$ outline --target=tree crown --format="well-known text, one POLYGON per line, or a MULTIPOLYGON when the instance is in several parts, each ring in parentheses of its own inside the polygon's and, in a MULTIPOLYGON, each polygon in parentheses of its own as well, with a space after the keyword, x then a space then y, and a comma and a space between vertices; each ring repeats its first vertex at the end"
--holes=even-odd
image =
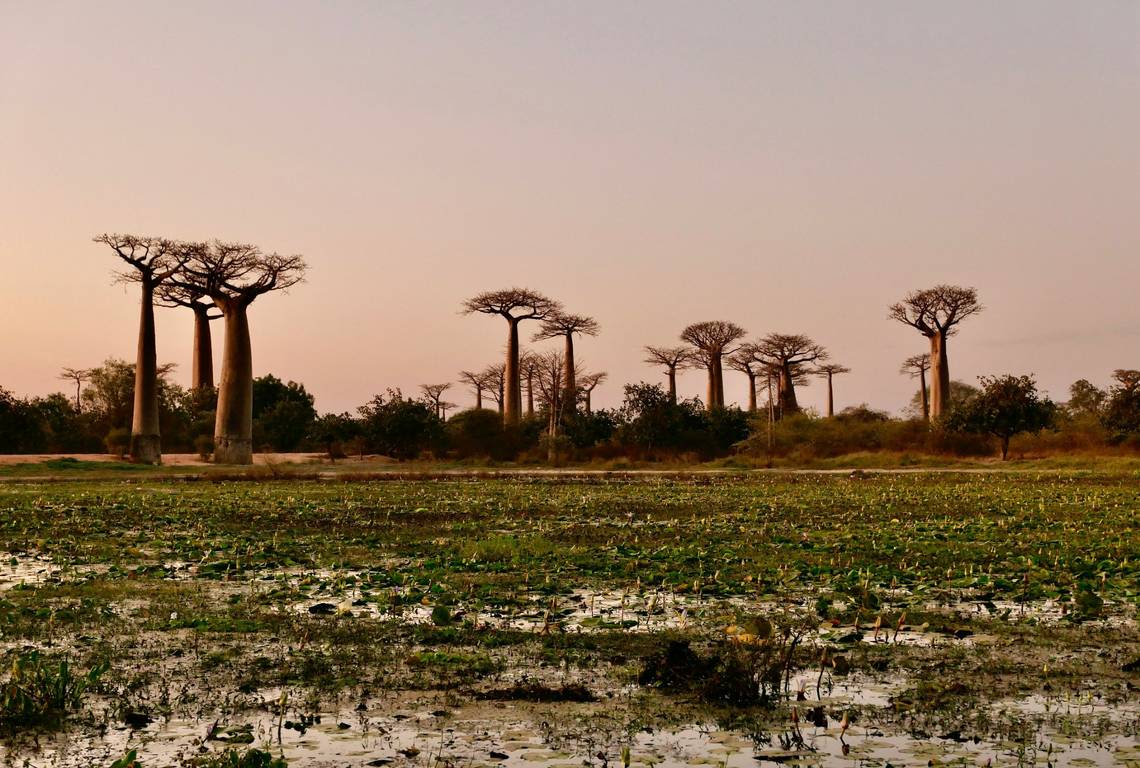
POLYGON ((956 332, 955 328, 962 320, 980 313, 984 308, 979 301, 976 289, 945 284, 941 284, 932 288, 912 291, 902 301, 890 306, 888 312, 890 318, 915 328, 928 337, 939 335, 947 336, 956 332))
POLYGON ((587 316, 565 313, 558 311, 544 318, 538 330, 533 337, 533 341, 538 341, 578 334, 583 335, 596 336, 600 329, 599 325, 595 319, 587 316))
POLYGON ((540 293, 527 289, 518 287, 481 293, 463 302, 464 314, 480 313, 500 315, 513 322, 532 319, 541 320, 561 311, 562 307, 559 302, 540 293))
POLYGON ((729 345, 745 336, 747 331, 732 322, 724 321, 705 321, 688 325, 681 333, 680 338, 691 346, 693 355, 700 358, 707 366, 714 358, 730 353, 729 345))

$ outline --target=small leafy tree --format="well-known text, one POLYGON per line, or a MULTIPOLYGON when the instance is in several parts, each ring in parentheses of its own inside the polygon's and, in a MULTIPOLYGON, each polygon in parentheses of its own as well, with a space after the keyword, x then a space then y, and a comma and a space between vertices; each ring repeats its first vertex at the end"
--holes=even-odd
POLYGON ((1052 401, 1038 393, 1035 380, 1032 376, 1003 375, 994 377, 980 377, 981 391, 952 413, 948 425, 952 431, 969 432, 993 435, 1000 440, 1002 460, 1007 460, 1010 440, 1014 435, 1025 432, 1035 433, 1053 426, 1058 408, 1052 401))
POLYGON ((401 460, 413 459, 425 451, 438 451, 444 444, 444 425, 432 405, 423 401, 406 398, 399 389, 388 389, 387 396, 377 395, 367 404, 359 408, 362 437, 370 450, 401 460))
POLYGON ((1121 442, 1133 435, 1140 435, 1140 370, 1119 369, 1112 374, 1116 383, 1111 390, 1101 416, 1102 423, 1109 431, 1114 442, 1121 442))

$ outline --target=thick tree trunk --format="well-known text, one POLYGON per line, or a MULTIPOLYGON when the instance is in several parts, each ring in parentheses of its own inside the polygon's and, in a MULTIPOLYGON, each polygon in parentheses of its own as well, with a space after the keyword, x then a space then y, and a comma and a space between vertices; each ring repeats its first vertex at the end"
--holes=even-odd
POLYGON ((519 366, 519 349, 518 320, 508 317, 509 330, 504 377, 506 386, 505 401, 505 406, 502 410, 504 417, 504 422, 511 425, 518 424, 521 416, 521 380, 519 366))
POLYGON ((219 306, 224 315, 225 333, 222 368, 215 427, 215 462, 225 464, 252 464, 252 357, 248 318, 248 304, 238 300, 230 300, 219 306))
POLYGON ((130 454, 131 461, 150 464, 161 464, 161 450, 158 390, 157 359, 153 297, 154 288, 149 275, 144 274, 142 280, 142 293, 139 334, 135 373, 135 385, 130 454))
POLYGON ((786 365, 781 367, 779 384, 780 408, 782 417, 792 415, 800 411, 795 391, 794 380, 790 367, 786 365))
POLYGON ((483 407, 482 396, 482 390, 477 388, 476 393, 476 409, 480 411, 483 407))
POLYGON ((827 397, 827 416, 830 418, 834 416, 833 380, 833 375, 829 372, 827 376, 827 384, 828 388, 827 397))
POLYGON ((927 386, 925 370, 920 370, 920 396, 923 420, 929 422, 930 418, 929 397, 927 386))
POLYGON ((534 396, 533 375, 533 371, 528 371, 526 378, 527 394, 527 413, 528 417, 533 417, 534 413, 534 396))
MULTIPOLYGON (((573 335, 568 332, 565 336, 565 362, 563 376, 563 402, 569 409, 571 413, 576 409, 577 399, 577 392, 573 335)), ((563 420, 568 415, 564 413, 563 420)))
POLYGON ((723 371, 722 357, 718 354, 714 360, 715 396, 716 397, 715 408, 724 408, 724 394, 723 371))
POLYGON ((931 392, 930 415, 931 420, 937 421, 948 415, 949 411, 950 380, 946 344, 946 338, 944 333, 939 332, 930 337, 931 345, 930 361, 931 367, 931 392))
POLYGON ((755 373, 746 373, 749 382, 748 403, 748 408, 749 412, 755 412, 757 408, 756 377, 755 373))
POLYGON ((675 405, 677 402, 676 379, 676 368, 670 368, 668 371, 668 391, 670 403, 675 405))
POLYGON ((191 389, 195 392, 201 392, 214 387, 214 379, 212 337, 209 314, 210 306, 196 303, 192 307, 194 314, 194 339, 191 389))

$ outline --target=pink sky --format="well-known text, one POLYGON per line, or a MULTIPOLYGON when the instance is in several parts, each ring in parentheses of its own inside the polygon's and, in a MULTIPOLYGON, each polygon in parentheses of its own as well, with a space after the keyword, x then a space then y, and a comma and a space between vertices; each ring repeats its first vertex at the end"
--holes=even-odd
MULTIPOLYGON (((578 346, 586 367, 611 373, 594 402, 615 405, 624 382, 660 378, 640 361, 643 344, 671 344, 687 322, 732 319, 756 336, 772 331, 809 333, 855 371, 837 381, 837 402, 900 410, 914 388, 896 372, 902 358, 924 349, 919 335, 886 319, 886 306, 912 288, 950 281, 977 287, 988 310, 966 324, 950 348, 952 376, 1033 372, 1056 398, 1079 376, 1104 385, 1113 367, 1140 367, 1140 2, 1117 2, 583 2, 98 3, 0 0, 0 386, 28 395, 67 388, 54 378, 62 366, 93 366, 109 356, 133 358, 137 309, 134 292, 109 283, 114 257, 89 239, 103 231, 248 241, 309 259, 310 280, 287 295, 264 297, 253 310, 255 370, 305 382, 322 411, 350 409, 389 386, 411 391, 497 359, 505 336, 503 321, 459 315, 460 302, 474 292, 517 284, 543 291, 601 322, 603 334, 578 346)), ((165 310, 159 315, 159 359, 179 363, 178 379, 190 377, 190 316, 165 310)), ((703 374, 691 371, 681 381, 683 395, 703 394, 703 374)), ((744 399, 744 377, 728 376, 727 398, 744 399)), ((800 399, 821 408, 825 389, 815 384, 800 399)))

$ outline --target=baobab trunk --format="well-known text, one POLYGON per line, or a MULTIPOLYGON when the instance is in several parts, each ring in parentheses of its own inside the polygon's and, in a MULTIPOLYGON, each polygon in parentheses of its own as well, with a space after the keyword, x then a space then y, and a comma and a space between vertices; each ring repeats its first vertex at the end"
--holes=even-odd
POLYGON ((225 332, 222 372, 218 397, 215 432, 215 462, 225 464, 252 464, 252 403, 253 386, 251 346, 247 310, 249 305, 239 300, 228 300, 219 307, 224 314, 225 332))
POLYGON ((521 380, 519 368, 519 344, 518 327, 519 321, 513 318, 508 318, 509 330, 505 368, 504 374, 506 389, 505 395, 504 423, 514 425, 519 423, 521 414, 521 380))
POLYGON ((783 366, 780 371, 779 386, 779 393, 781 416, 788 416, 798 413, 800 410, 796 396, 792 372, 788 366, 783 366))
POLYGON ((533 375, 533 371, 528 371, 526 376, 527 388, 527 413, 528 417, 533 417, 534 413, 534 398, 533 375))
POLYGON ((130 448, 129 454, 132 461, 150 464, 161 464, 161 446, 159 416, 157 362, 153 297, 154 287, 149 277, 144 275, 142 281, 142 292, 140 324, 135 374, 134 404, 130 448))
POLYGON ((482 389, 477 387, 476 392, 476 409, 480 411, 483 407, 482 398, 482 389))
POLYGON ((588 390, 585 393, 584 403, 584 407, 586 414, 592 414, 592 407, 591 402, 592 392, 588 390))
POLYGON ((212 338, 209 315, 210 307, 196 302, 192 308, 194 313, 194 338, 191 387, 194 392, 201 392, 214 387, 214 380, 212 338))
POLYGON ((756 378, 755 374, 748 373, 749 388, 748 397, 748 408, 749 412, 755 412, 757 409, 756 378))
POLYGON ((831 372, 828 372, 827 377, 828 392, 827 407, 827 416, 830 418, 834 416, 833 382, 833 376, 831 372))
POLYGON ((676 369, 671 367, 668 371, 668 390, 670 403, 674 405, 677 403, 676 378, 676 369))
POLYGON ((949 414, 950 380, 946 347, 946 336, 942 333, 936 333, 930 337, 931 345, 930 361, 931 367, 931 387, 930 420, 937 421, 949 414))
POLYGON ((565 364, 563 378, 563 403, 570 406, 572 412, 575 408, 577 401, 577 392, 573 337, 572 333, 566 333, 565 338, 565 364))
POLYGON ((920 382, 920 396, 923 419, 929 423, 930 415, 929 401, 926 378, 926 371, 921 369, 919 374, 920 382))

